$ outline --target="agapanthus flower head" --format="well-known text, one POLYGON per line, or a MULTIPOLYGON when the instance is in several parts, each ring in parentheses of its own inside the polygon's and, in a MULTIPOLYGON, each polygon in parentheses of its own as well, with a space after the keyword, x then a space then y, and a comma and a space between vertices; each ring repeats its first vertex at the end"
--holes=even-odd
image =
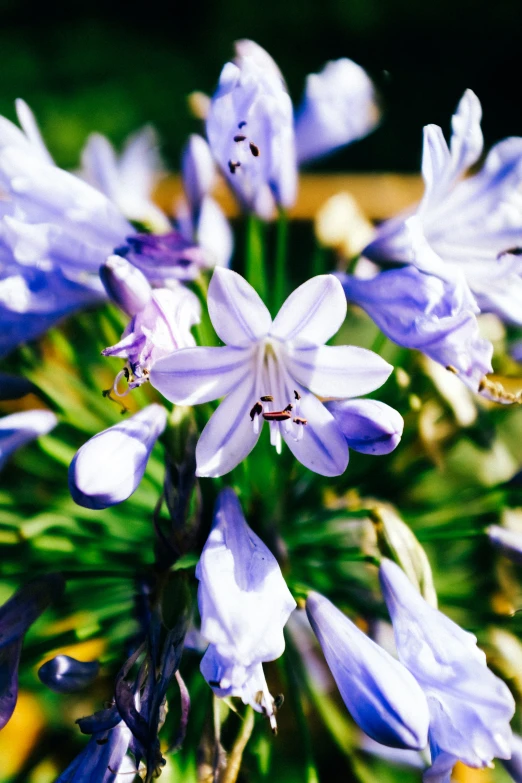
POLYGON ((327 63, 320 73, 308 75, 302 101, 296 112, 295 128, 297 155, 300 164, 326 155, 370 133, 377 125, 380 115, 375 87, 364 69, 348 58, 343 58, 327 63))
MULTIPOLYGON (((149 380, 151 370, 157 360, 183 348, 194 346, 195 341, 190 329, 200 321, 200 304, 196 295, 179 283, 172 283, 170 288, 147 289, 148 284, 146 280, 135 275, 131 268, 125 283, 121 285, 117 296, 129 311, 134 308, 135 311, 119 342, 103 350, 102 355, 126 359, 125 368, 118 373, 114 382, 113 391, 118 396, 123 396, 130 390, 141 385, 149 380), (118 384, 124 376, 128 382, 128 388, 120 393, 118 384), (133 286, 132 292, 122 290, 127 283, 133 286)), ((128 268, 123 265, 129 262, 121 258, 122 264, 113 265, 113 269, 117 267, 120 283, 128 268)), ((112 281, 111 285, 115 285, 115 272, 109 274, 112 281)))
POLYGON ((103 509, 126 500, 137 488, 144 474, 150 454, 158 438, 165 429, 167 418, 166 410, 158 404, 151 404, 131 417, 97 434, 83 445, 76 454, 69 467, 69 488, 74 501, 79 505, 94 509, 103 509))
POLYGON ((306 606, 308 616, 344 702, 358 725, 371 737, 382 744, 398 748, 423 749, 427 743, 429 716, 426 699, 420 687, 406 668, 365 634, 326 598, 318 593, 312 591, 308 596, 306 606))
POLYGON ((58 423, 56 415, 50 411, 44 410, 30 410, 11 414, 0 419, 0 471, 13 452, 22 446, 40 436, 48 434, 58 423))
POLYGON ((515 709, 514 700, 506 684, 488 669, 484 653, 477 647, 475 635, 461 629, 458 625, 426 602, 401 569, 390 560, 383 559, 380 568, 381 587, 393 624, 396 645, 399 658, 415 678, 426 695, 430 712, 429 738, 432 761, 432 766, 425 776, 426 780, 448 781, 454 764, 459 760, 471 767, 487 767, 495 757, 510 758, 512 736, 509 724, 515 709))
POLYGON ((244 207, 265 219, 271 218, 277 206, 285 208, 292 206, 296 197, 297 175, 292 103, 282 78, 276 67, 269 66, 265 57, 259 57, 259 46, 254 50, 246 44, 254 42, 242 42, 242 48, 235 62, 229 62, 223 67, 217 90, 212 99, 206 126, 209 143, 213 154, 229 183, 244 207))
POLYGON ((65 583, 61 574, 53 573, 36 578, 22 586, 0 609, 0 729, 4 727, 11 717, 16 705, 18 694, 18 671, 24 635, 29 628, 51 603, 59 599, 63 592, 65 583))
POLYGON ((225 489, 220 494, 216 503, 212 528, 196 569, 196 576, 199 580, 198 602, 201 619, 201 634, 211 643, 202 662, 202 672, 218 695, 240 696, 257 710, 273 716, 273 701, 268 693, 261 663, 277 659, 283 652, 285 646, 283 628, 296 604, 286 585, 275 557, 247 524, 237 497, 231 489, 225 489))
POLYGON ((39 679, 48 687, 52 690, 58 693, 73 693, 82 690, 90 685, 94 680, 98 674, 100 667, 98 661, 90 661, 86 662, 80 661, 67 655, 59 655, 47 661, 39 668, 38 673, 39 679))
MULTIPOLYGON (((479 100, 471 90, 466 90, 452 120, 452 135, 449 148, 440 127, 432 125, 425 127, 422 167, 426 191, 416 212, 427 241, 444 263, 457 269, 463 274, 481 310, 494 312, 509 322, 522 323, 522 286, 520 258, 515 252, 522 244, 522 138, 508 138, 492 148, 479 172, 465 178, 469 168, 477 162, 482 152, 483 140, 480 123, 482 113, 479 100)), ((405 222, 406 216, 402 215, 383 223, 378 229, 376 237, 364 250, 366 257, 379 262, 417 263, 408 254, 409 243, 405 222)))
POLYGON ((154 364, 150 376, 151 384, 173 402, 189 405, 225 397, 203 431, 196 448, 197 472, 199 476, 220 476, 231 470, 251 452, 259 437, 265 420, 269 423, 271 442, 279 453, 283 439, 294 455, 307 467, 320 474, 330 476, 343 473, 348 463, 348 445, 339 425, 317 396, 344 399, 368 393, 384 383, 393 368, 372 351, 357 347, 324 345, 341 326, 346 315, 346 300, 340 282, 332 275, 317 276, 300 286, 284 303, 274 321, 257 293, 239 274, 223 268, 215 268, 208 292, 208 311, 216 332, 226 346, 220 347, 199 347, 178 351, 154 364))

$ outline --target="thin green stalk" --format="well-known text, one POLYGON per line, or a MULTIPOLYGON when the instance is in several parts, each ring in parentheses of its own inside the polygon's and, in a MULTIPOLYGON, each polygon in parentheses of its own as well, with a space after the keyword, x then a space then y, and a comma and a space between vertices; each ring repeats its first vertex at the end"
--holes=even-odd
POLYGON ((246 248, 246 277, 248 281, 254 288, 264 301, 266 301, 267 290, 264 227, 263 223, 254 215, 249 215, 247 223, 246 248))
POLYGON ((273 311, 275 315, 281 306, 286 297, 287 265, 288 235, 288 217, 286 212, 281 208, 277 224, 276 247, 275 272, 273 299, 273 311))

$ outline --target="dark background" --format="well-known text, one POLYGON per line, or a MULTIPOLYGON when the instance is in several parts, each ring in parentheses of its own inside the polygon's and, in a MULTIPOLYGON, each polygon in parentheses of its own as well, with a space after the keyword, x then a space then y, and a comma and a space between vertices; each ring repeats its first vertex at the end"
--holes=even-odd
POLYGON ((177 169, 179 152, 187 133, 199 127, 187 112, 186 94, 194 90, 212 91, 224 62, 229 58, 235 38, 252 37, 272 54, 285 74, 294 101, 299 99, 306 73, 320 68, 326 60, 347 55, 367 68, 380 86, 386 110, 385 121, 373 136, 321 164, 321 168, 412 171, 418 169, 423 124, 434 121, 448 131, 450 115, 466 86, 478 93, 486 115, 483 124, 487 145, 504 136, 522 134, 521 46, 522 10, 521 0, 392 0, 299 0, 252 2, 245 0, 197 0, 160 5, 152 1, 135 6, 121 2, 107 2, 35 4, 6 0, 0 3, 0 112, 13 118, 13 99, 23 96, 35 110, 53 154, 63 166, 76 166, 80 148, 90 130, 100 130, 118 144, 127 133, 150 121, 159 129, 168 166, 177 169))

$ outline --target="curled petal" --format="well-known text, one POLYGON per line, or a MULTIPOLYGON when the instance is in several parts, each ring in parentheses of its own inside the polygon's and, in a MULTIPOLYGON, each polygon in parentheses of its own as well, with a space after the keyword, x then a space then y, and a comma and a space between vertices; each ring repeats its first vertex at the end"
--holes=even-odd
MULTIPOLYGON (((199 347, 180 350, 156 362, 150 373, 151 384, 169 400, 178 404, 191 405, 217 399, 229 393, 245 380, 248 376, 253 375, 253 358, 251 352, 247 349, 224 346, 222 347, 199 347)), ((250 407, 256 402, 252 399, 250 407)))
POLYGON ((325 403, 325 407, 332 413, 347 441, 349 447, 361 453, 378 455, 387 454, 394 450, 400 441, 404 425, 404 421, 401 415, 393 408, 379 401, 366 399, 325 403))
POLYGON ((269 330, 272 322, 270 314, 260 297, 245 279, 233 271, 222 268, 216 268, 209 286, 208 297, 208 308, 210 317, 215 330, 222 341, 229 345, 240 347, 244 347, 265 337, 269 330))
POLYGON ((126 500, 137 488, 144 474, 150 454, 157 439, 165 429, 168 414, 161 405, 152 404, 135 415, 99 433, 82 446, 73 459, 69 468, 69 489, 74 500, 78 505, 94 509, 103 509, 126 500))
POLYGON ((99 671, 99 664, 97 661, 87 662, 82 662, 66 655, 58 655, 45 663, 38 669, 38 676, 43 683, 52 690, 59 693, 71 693, 76 692, 85 688, 93 682, 99 671))
POLYGON ((294 342, 300 345, 322 345, 338 331, 344 320, 347 307, 340 283, 333 275, 321 275, 313 278, 301 285, 286 299, 274 321, 270 332, 271 336, 283 342, 294 342))

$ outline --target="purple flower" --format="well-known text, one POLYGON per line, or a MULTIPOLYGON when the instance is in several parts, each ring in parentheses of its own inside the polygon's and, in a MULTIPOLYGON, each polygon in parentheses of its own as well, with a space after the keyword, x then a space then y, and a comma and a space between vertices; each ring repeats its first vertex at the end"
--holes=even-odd
POLYGON ((283 628, 296 605, 286 585, 275 557, 246 523, 238 500, 232 489, 225 489, 220 494, 216 503, 212 529, 202 552, 195 574, 199 580, 198 602, 201 619, 201 633, 210 643, 201 665, 202 673, 218 696, 239 696, 258 711, 268 714, 274 727, 273 700, 268 692, 261 663, 274 660, 282 655, 285 646, 283 628), (263 694, 260 701, 255 697, 259 691, 263 694))
POLYGON ((58 423, 57 417, 51 411, 43 410, 31 410, 11 414, 0 419, 0 471, 13 452, 22 446, 40 436, 48 434, 58 423))
POLYGON ((91 684, 97 676, 100 667, 98 661, 82 662, 66 655, 59 655, 45 662, 38 670, 38 676, 43 683, 52 690, 58 693, 73 693, 82 690, 91 684))
POLYGON ((377 455, 387 454, 394 450, 401 440, 404 424, 403 418, 395 409, 379 401, 368 399, 360 399, 337 402, 329 402, 324 405, 334 417, 346 439, 349 447, 361 453, 377 455))
POLYGON ((35 578, 20 588, 0 609, 0 729, 4 727, 10 719, 15 708, 18 694, 18 670, 24 635, 28 629, 53 601, 59 600, 64 588, 64 580, 60 574, 55 573, 35 578))
POLYGON ((173 402, 189 405, 225 397, 203 431, 196 448, 197 472, 199 476, 220 476, 233 469, 255 446, 265 420, 269 421, 271 442, 279 453, 283 438, 295 457, 314 472, 329 476, 342 474, 348 464, 348 444, 334 417, 316 397, 349 398, 370 392, 384 383, 393 368, 375 354, 359 347, 323 345, 342 325, 346 312, 346 301, 339 281, 331 275, 317 276, 299 287, 284 303, 274 321, 256 291, 239 274, 223 268, 216 268, 209 287, 208 298, 209 315, 220 339, 226 344, 222 347, 199 347, 178 351, 156 362, 150 373, 151 384, 173 402))
POLYGON ((379 743, 397 748, 407 748, 419 750, 426 746, 429 720, 428 708, 422 691, 407 669, 361 631, 325 597, 312 591, 307 597, 306 610, 312 627, 320 643, 327 662, 347 708, 358 725, 371 737, 379 743))
POLYGON ((94 509, 103 509, 126 500, 137 488, 144 474, 150 454, 158 438, 165 429, 167 418, 166 410, 158 404, 151 404, 133 416, 97 434, 81 447, 71 462, 69 469, 69 488, 74 501, 79 505, 94 509))
POLYGON ((426 695, 430 713, 429 739, 432 759, 432 766, 425 776, 425 780, 448 781, 454 764, 459 760, 471 767, 486 767, 495 757, 509 758, 511 754, 511 730, 509 724, 515 709, 514 700, 506 684, 488 669, 484 653, 476 645, 476 638, 426 602, 399 567, 390 560, 383 559, 380 568, 381 587, 392 620, 399 659, 415 678, 426 695))
POLYGON ((132 780, 131 773, 136 773, 135 768, 127 754, 133 738, 132 733, 123 720, 118 720, 119 716, 117 714, 116 723, 105 730, 101 729, 93 733, 86 747, 73 761, 57 780, 56 783, 116 783, 122 783, 126 780, 132 780))
POLYGON ((311 74, 307 77, 305 91, 301 104, 297 110, 295 124, 297 156, 300 164, 316 159, 365 136, 375 129, 380 117, 375 89, 371 80, 361 67, 346 57, 327 63, 319 74, 311 74))
MULTIPOLYGON (((481 116, 480 102, 473 92, 467 89, 452 120, 452 135, 449 149, 439 126, 425 126, 422 168, 426 191, 416 213, 427 241, 445 265, 459 271, 465 278, 482 311, 494 312, 509 322, 522 324, 522 286, 520 257, 516 251, 522 244, 522 196, 519 189, 522 179, 522 138, 509 138, 492 147, 479 173, 465 179, 468 168, 477 162, 482 152, 483 140, 480 124, 481 116)), ((376 237, 363 252, 370 259, 381 262, 417 263, 409 254, 409 241, 404 214, 379 226, 376 237)))

